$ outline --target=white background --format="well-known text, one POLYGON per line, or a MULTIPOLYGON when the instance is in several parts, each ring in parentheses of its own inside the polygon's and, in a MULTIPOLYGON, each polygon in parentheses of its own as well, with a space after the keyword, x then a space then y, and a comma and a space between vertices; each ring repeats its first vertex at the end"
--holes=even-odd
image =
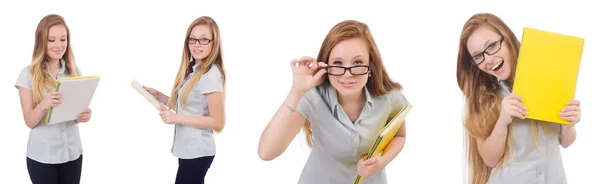
POLYGON ((25 155, 29 130, 24 123, 17 90, 13 87, 19 71, 31 62, 35 29, 40 19, 51 12, 64 16, 71 31, 71 42, 77 64, 86 75, 100 75, 102 78, 92 103, 93 117, 89 123, 80 125, 84 151, 82 183, 174 183, 178 160, 170 154, 174 126, 163 124, 155 110, 128 85, 134 79, 169 94, 173 80, 179 66, 186 29, 195 18, 204 15, 212 16, 221 28, 225 67, 227 76, 226 109, 227 120, 224 131, 217 135, 217 155, 206 177, 207 183, 296 183, 309 153, 301 133, 283 154, 271 162, 259 160, 257 146, 261 133, 291 87, 291 72, 288 62, 305 55, 315 57, 326 34, 336 23, 348 19, 358 20, 369 24, 383 57, 384 63, 392 78, 405 86, 405 95, 415 106, 407 121, 407 140, 403 151, 387 168, 389 183, 462 183, 463 131, 461 125, 461 109, 462 97, 456 81, 456 61, 459 37, 463 24, 473 13, 488 12, 496 14, 507 23, 520 39, 523 27, 527 26, 586 38, 576 96, 582 101, 583 116, 581 123, 577 125, 578 137, 572 146, 562 151, 569 183, 599 183, 595 171, 600 163, 598 145, 600 124, 600 99, 597 85, 600 42, 597 7, 577 2, 548 3, 494 1, 430 2, 389 4, 358 2, 285 3, 200 1, 155 3, 144 1, 47 1, 3 1, 0 7, 0 53, 2 64, 0 89, 3 106, 0 128, 0 183, 29 183, 25 155))

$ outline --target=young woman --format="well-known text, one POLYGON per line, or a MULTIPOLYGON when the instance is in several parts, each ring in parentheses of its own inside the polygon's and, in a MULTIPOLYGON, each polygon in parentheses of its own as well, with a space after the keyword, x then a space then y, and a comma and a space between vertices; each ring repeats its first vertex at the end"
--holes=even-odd
POLYGON ((210 17, 204 16, 196 19, 189 27, 186 34, 182 59, 179 71, 176 77, 170 97, 150 87, 143 87, 168 108, 161 108, 160 115, 165 124, 175 124, 175 133, 172 151, 173 155, 179 158, 179 165, 175 184, 191 183, 195 184, 204 183, 204 178, 214 158, 216 151, 213 130, 218 132, 223 129, 225 120, 223 91, 225 78, 220 40, 220 33, 216 22, 210 17))
POLYGON ((491 14, 476 14, 469 19, 464 26, 460 39, 460 44, 457 63, 457 78, 458 84, 466 98, 466 106, 465 127, 468 134, 468 150, 470 183, 477 184, 488 183, 492 184, 501 183, 567 183, 561 157, 560 146, 566 148, 574 142, 576 136, 575 125, 580 119, 580 109, 578 100, 570 100, 561 112, 557 112, 563 119, 571 121, 571 125, 563 125, 524 119, 528 109, 521 104, 523 100, 517 94, 511 93, 511 88, 514 78, 519 48, 519 42, 514 34, 501 19, 491 14))
POLYGON ((81 174, 83 151, 78 128, 78 123, 88 122, 91 117, 91 110, 87 109, 79 114, 76 120, 52 124, 47 124, 43 122, 49 108, 60 106, 62 97, 60 93, 52 91, 58 78, 80 76, 80 72, 74 61, 70 43, 70 32, 63 18, 58 15, 51 14, 46 16, 40 21, 36 30, 32 64, 22 69, 15 85, 19 92, 24 121, 31 130, 27 147, 27 166, 31 181, 35 184, 51 183, 68 184, 79 183, 81 174))
POLYGON ((366 178, 363 183, 387 183, 384 167, 394 159, 403 148, 405 140, 405 125, 403 124, 382 155, 365 160, 365 155, 379 132, 390 119, 408 102, 401 92, 401 85, 391 80, 383 65, 381 56, 367 25, 358 21, 347 20, 334 26, 324 40, 316 60, 308 57, 292 61, 291 66, 293 73, 293 85, 288 95, 263 132, 258 149, 259 156, 264 160, 271 160, 283 153, 298 132, 304 127, 308 143, 313 148, 298 183, 314 184, 319 183, 352 183, 358 174, 366 178))

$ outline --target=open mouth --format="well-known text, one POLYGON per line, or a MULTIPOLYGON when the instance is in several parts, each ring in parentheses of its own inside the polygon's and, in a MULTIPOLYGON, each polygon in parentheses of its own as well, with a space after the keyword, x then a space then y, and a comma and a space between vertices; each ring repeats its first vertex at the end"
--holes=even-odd
POLYGON ((193 50, 193 53, 202 53, 204 51, 202 50, 193 50))
POLYGON ((497 71, 501 69, 503 65, 504 61, 503 59, 501 62, 495 65, 492 69, 492 71, 497 71))

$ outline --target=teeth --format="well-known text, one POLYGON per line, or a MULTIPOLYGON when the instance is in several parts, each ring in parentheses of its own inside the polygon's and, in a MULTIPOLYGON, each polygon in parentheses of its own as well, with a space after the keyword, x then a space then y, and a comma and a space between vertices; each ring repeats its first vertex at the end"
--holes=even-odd
POLYGON ((201 50, 193 50, 194 53, 201 53, 203 51, 201 50))
POLYGON ((498 66, 499 67, 503 62, 499 62, 499 63, 495 65, 492 69, 492 70, 496 70, 498 66))

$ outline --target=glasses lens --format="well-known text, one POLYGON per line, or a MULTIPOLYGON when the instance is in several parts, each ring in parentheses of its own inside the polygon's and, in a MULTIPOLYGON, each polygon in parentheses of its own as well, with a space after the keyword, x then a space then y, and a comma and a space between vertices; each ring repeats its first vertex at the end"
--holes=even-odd
POLYGON ((368 71, 368 67, 366 66, 357 66, 352 68, 351 67, 350 72, 354 75, 362 75, 367 73, 368 71))
POLYGON ((328 67, 327 70, 328 74, 333 75, 343 75, 345 71, 345 68, 341 67, 328 67))

